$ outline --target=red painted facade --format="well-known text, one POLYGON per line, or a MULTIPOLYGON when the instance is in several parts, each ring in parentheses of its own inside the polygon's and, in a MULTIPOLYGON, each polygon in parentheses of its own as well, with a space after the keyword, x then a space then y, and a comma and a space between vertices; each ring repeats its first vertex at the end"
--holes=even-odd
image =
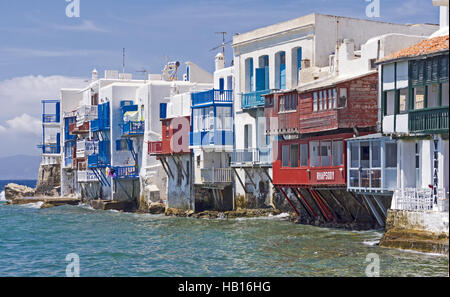
POLYGON ((149 142, 149 146, 148 153, 152 155, 184 154, 190 153, 189 144, 190 116, 182 117, 168 119, 162 119, 162 141, 156 142, 149 142))
MULTIPOLYGON (((265 114, 267 121, 267 132, 271 134, 288 135, 301 135, 300 139, 282 140, 274 143, 273 184, 279 186, 315 187, 326 186, 332 186, 345 187, 347 182, 346 171, 346 139, 354 137, 352 128, 359 128, 367 131, 376 128, 378 108, 377 100, 378 92, 378 73, 373 73, 364 76, 303 91, 296 92, 276 93, 266 96, 265 114), (269 117, 278 119, 278 123, 274 123, 269 117)), ((370 132, 360 132, 360 136, 370 132)))
POLYGON ((301 139, 280 141, 273 144, 279 148, 273 165, 273 181, 274 185, 293 186, 318 186, 322 185, 333 186, 346 186, 346 143, 345 139, 353 137, 353 133, 342 133, 340 134, 312 137, 305 139, 301 139), (317 154, 317 150, 325 150, 329 144, 330 148, 327 152, 326 157, 321 154, 317 154), (283 154, 286 154, 286 150, 282 147, 289 147, 289 163, 286 163, 286 155, 283 159, 283 154), (306 156, 302 156, 305 152, 300 146, 306 146, 306 156), (294 153, 293 147, 298 147, 298 153, 294 153), (333 149, 334 146, 339 147, 339 149, 333 149), (298 156, 293 158, 293 154, 298 156), (315 159, 312 154, 316 154, 315 159), (306 163, 301 162, 306 159, 306 163))
POLYGON ((356 78, 351 80, 297 93, 293 92, 271 94, 266 96, 265 114, 267 122, 267 132, 273 134, 296 134, 315 133, 353 127, 364 128, 372 127, 376 126, 378 105, 377 101, 378 91, 378 73, 373 73, 368 75, 356 78), (273 119, 277 119, 279 123, 275 124, 273 119))

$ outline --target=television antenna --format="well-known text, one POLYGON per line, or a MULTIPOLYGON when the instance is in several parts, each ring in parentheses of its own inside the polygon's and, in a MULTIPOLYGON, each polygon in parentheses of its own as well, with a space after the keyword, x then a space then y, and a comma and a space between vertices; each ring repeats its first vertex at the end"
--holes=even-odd
POLYGON ((222 53, 225 61, 225 49, 226 45, 232 43, 232 40, 225 42, 225 35, 229 33, 227 32, 215 32, 215 34, 221 34, 222 36, 222 44, 219 45, 211 49, 210 51, 214 51, 220 48, 222 48, 222 53))
POLYGON ((139 73, 143 73, 144 77, 144 83, 146 83, 146 80, 148 71, 145 69, 141 69, 143 70, 138 70, 135 72, 139 73))

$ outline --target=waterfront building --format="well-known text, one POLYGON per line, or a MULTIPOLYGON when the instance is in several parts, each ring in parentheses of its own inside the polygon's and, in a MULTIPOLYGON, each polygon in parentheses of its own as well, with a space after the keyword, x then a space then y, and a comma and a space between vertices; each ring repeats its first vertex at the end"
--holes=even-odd
MULTIPOLYGON (((360 68, 367 68, 367 64, 376 60, 377 56, 372 54, 372 61, 357 58, 361 56, 361 46, 373 37, 385 34, 396 33, 400 35, 411 35, 428 36, 437 29, 433 25, 402 25, 319 14, 311 14, 302 17, 234 36, 233 40, 234 60, 236 77, 235 90, 236 103, 234 109, 236 135, 232 163, 236 178, 235 193, 239 206, 252 208, 276 206, 272 183, 273 143, 279 135, 267 132, 265 116, 279 122, 291 117, 290 127, 285 127, 289 133, 297 133, 299 111, 295 112, 294 104, 298 103, 295 93, 297 88, 312 82, 317 82, 339 74, 342 79, 350 77, 360 68), (276 111, 276 115, 270 113, 273 109, 269 101, 266 110, 264 96, 275 92, 291 92, 285 110, 276 111), (349 43, 348 52, 341 50, 341 57, 335 55, 336 49, 347 38, 349 43), (349 61, 338 69, 337 65, 341 58, 349 61)), ((389 49, 379 48, 380 53, 389 49)))
POLYGON ((56 165, 60 163, 61 144, 60 129, 60 100, 42 100, 43 111, 42 114, 42 143, 38 145, 38 148, 41 149, 42 154, 41 165, 56 165))

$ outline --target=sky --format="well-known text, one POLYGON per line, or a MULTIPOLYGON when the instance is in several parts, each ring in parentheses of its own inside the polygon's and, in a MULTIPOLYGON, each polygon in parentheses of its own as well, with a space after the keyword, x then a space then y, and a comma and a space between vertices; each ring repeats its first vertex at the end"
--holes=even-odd
MULTIPOLYGON (((41 99, 57 99, 61 88, 82 87, 95 67, 101 76, 105 69, 122 70, 122 48, 126 48, 126 72, 132 73, 135 78, 143 78, 139 71, 144 69, 150 73, 160 73, 166 60, 183 62, 191 61, 213 73, 215 51, 210 50, 221 44, 221 36, 214 33, 221 31, 229 32, 226 39, 231 40, 233 35, 299 17, 313 12, 366 19, 366 8, 369 0, 178 0, 155 1, 151 0, 80 0, 80 17, 67 17, 66 8, 70 0, 26 0, 14 1, 0 0, 0 157, 22 154, 40 155, 36 146, 41 140, 42 130, 40 122, 42 110, 41 99)), ((433 6, 431 0, 380 0, 380 16, 374 20, 398 23, 439 23, 439 9, 433 6)), ((231 62, 232 50, 227 46, 227 61, 231 62)))

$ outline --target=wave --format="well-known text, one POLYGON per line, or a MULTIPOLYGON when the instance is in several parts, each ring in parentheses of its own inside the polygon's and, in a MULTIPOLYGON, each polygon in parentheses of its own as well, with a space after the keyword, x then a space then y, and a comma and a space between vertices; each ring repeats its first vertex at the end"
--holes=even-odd
POLYGON ((42 208, 40 207, 45 203, 41 201, 40 202, 32 203, 18 205, 23 207, 25 208, 38 209, 42 208))
POLYGON ((0 192, 0 201, 6 201, 5 195, 5 191, 1 191, 3 192, 0 192))
POLYGON ((363 241, 363 244, 370 246, 375 246, 379 244, 380 240, 375 240, 371 241, 369 240, 367 241, 363 241))
POLYGON ((274 215, 270 214, 268 216, 252 217, 248 217, 236 218, 237 221, 254 220, 285 220, 289 218, 289 214, 287 213, 282 213, 278 215, 274 215))

